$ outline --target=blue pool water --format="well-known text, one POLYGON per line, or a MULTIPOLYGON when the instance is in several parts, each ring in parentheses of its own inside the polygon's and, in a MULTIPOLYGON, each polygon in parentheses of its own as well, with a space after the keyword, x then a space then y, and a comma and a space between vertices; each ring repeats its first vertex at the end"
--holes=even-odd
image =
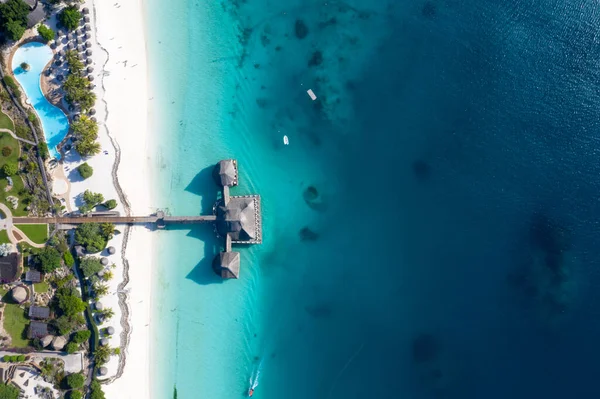
POLYGON ((18 82, 23 89, 25 94, 35 109, 40 120, 51 157, 60 159, 60 155, 57 150, 56 147, 69 131, 69 122, 63 111, 50 103, 45 97, 42 92, 40 84, 40 78, 43 71, 47 64, 52 60, 53 54, 52 50, 45 44, 38 42, 31 42, 25 44, 18 48, 13 57, 12 64, 12 69, 18 82), (24 62, 30 65, 30 71, 24 71, 20 66, 24 62))
POLYGON ((159 141, 153 170, 156 190, 152 202, 178 215, 210 211, 216 190, 209 169, 218 159, 234 157, 239 160, 241 185, 233 193, 260 193, 263 205, 263 245, 242 250, 241 280, 222 282, 209 267, 217 244, 208 226, 159 232, 154 354, 156 398, 172 398, 175 385, 180 398, 243 398, 253 371, 262 368, 256 399, 440 398, 588 398, 600 396, 597 373, 600 356, 600 273, 599 228, 600 86, 599 5, 589 1, 452 0, 242 1, 176 0, 165 8, 161 0, 146 1, 148 14, 152 125, 159 141), (304 192, 311 185, 320 192, 323 204, 306 203, 304 192), (319 98, 313 103, 305 92, 311 87, 319 98), (281 143, 284 133, 291 145, 281 143), (306 227, 316 234, 301 234, 306 227))

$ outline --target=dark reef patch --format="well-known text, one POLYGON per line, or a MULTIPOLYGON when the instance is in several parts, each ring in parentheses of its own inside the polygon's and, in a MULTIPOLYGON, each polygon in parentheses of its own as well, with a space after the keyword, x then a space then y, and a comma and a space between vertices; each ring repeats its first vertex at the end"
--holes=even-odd
POLYGON ((306 312, 310 315, 315 318, 327 318, 331 317, 332 313, 332 311, 331 307, 325 304, 321 304, 319 305, 315 305, 307 306, 304 308, 306 312))
POLYGON ((299 232, 299 234, 301 241, 315 241, 319 238, 319 234, 314 231, 308 227, 303 227, 299 232))
POLYGON ((313 52, 308 62, 308 66, 310 67, 314 66, 318 66, 322 64, 323 60, 323 56, 321 51, 317 50, 318 51, 313 52))
POLYGON ((422 16, 428 19, 432 19, 436 16, 437 11, 436 7, 434 3, 430 1, 427 1, 423 6, 421 12, 422 16))
POLYGON ((440 350, 440 346, 438 342, 433 335, 426 333, 421 333, 414 338, 412 344, 411 350, 413 362, 417 364, 431 362, 436 360, 439 355, 440 350))
POLYGON ((412 167, 413 173, 417 179, 423 181, 428 179, 431 175, 431 166, 426 162, 422 160, 417 160, 413 162, 412 167))
POLYGON ((305 39, 309 32, 309 30, 307 26, 303 20, 299 19, 295 21, 295 35, 299 40, 305 39))

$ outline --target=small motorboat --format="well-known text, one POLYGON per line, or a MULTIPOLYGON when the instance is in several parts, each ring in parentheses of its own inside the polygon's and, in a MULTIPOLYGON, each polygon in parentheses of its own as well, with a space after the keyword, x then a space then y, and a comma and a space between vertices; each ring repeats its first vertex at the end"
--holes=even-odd
POLYGON ((254 388, 250 388, 248 393, 248 397, 252 397, 254 392, 254 388))
POLYGON ((284 135, 283 137, 283 141, 284 145, 289 145, 289 140, 287 135, 284 135))

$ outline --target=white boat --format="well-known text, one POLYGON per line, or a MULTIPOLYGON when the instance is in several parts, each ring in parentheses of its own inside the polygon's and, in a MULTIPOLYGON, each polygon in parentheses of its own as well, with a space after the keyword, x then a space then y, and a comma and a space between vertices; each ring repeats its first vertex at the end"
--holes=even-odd
POLYGON ((309 89, 308 91, 307 89, 307 93, 312 100, 314 101, 318 98, 317 97, 315 94, 312 90, 313 89, 309 89))
POLYGON ((289 140, 287 135, 284 135, 283 137, 283 141, 284 145, 289 145, 289 140))

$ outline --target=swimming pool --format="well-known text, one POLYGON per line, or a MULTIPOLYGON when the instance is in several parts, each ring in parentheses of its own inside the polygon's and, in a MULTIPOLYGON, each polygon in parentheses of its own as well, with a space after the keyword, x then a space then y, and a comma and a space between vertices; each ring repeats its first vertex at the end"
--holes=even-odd
POLYGON ((18 48, 13 57, 12 62, 12 69, 18 82, 22 87, 27 97, 36 111, 40 119, 41 124, 49 150, 51 156, 60 159, 60 155, 56 147, 69 131, 69 123, 67 118, 63 111, 49 102, 45 97, 42 92, 40 84, 40 77, 45 67, 51 60, 53 56, 52 50, 45 44, 38 42, 31 42, 25 44, 18 48), (20 65, 25 61, 30 67, 29 71, 24 71, 20 65))

